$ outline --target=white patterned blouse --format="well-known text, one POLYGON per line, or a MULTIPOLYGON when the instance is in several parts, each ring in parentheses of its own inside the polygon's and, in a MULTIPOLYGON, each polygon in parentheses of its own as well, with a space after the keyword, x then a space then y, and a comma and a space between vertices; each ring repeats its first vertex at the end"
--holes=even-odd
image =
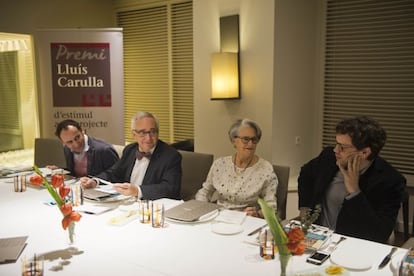
POLYGON ((259 197, 263 198, 268 204, 276 210, 276 189, 278 184, 278 180, 271 164, 261 157, 253 166, 243 169, 234 165, 232 156, 227 156, 216 159, 213 163, 208 174, 207 178, 202 187, 196 194, 195 198, 198 200, 209 201, 213 201, 217 200, 217 203, 228 209, 242 210, 248 206, 257 206, 257 201, 259 197))

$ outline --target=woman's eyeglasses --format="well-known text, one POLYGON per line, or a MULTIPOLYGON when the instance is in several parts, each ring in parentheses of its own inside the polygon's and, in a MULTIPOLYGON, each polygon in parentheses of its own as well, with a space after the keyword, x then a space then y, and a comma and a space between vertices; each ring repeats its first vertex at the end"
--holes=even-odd
POLYGON ((245 136, 241 137, 240 136, 236 136, 236 138, 239 138, 242 142, 244 144, 248 144, 250 140, 253 144, 257 144, 259 142, 259 138, 255 136, 253 137, 249 137, 245 136))

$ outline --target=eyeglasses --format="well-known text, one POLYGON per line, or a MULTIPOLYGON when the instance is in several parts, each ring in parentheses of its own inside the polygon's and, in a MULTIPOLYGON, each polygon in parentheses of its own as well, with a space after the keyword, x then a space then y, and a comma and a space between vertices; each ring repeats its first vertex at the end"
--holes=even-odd
POLYGON ((345 150, 350 148, 354 148, 354 146, 352 145, 348 145, 342 144, 337 142, 334 147, 336 148, 337 146, 341 152, 345 151, 345 150))
POLYGON ((151 136, 152 137, 156 136, 158 133, 158 131, 154 129, 148 130, 150 131, 139 130, 133 129, 132 131, 138 135, 138 136, 142 138, 146 136, 147 135, 151 136))
POLYGON ((253 144, 257 144, 259 142, 259 138, 255 136, 253 137, 249 137, 245 136, 241 137, 240 136, 236 136, 236 138, 239 138, 243 144, 248 144, 250 140, 253 144))

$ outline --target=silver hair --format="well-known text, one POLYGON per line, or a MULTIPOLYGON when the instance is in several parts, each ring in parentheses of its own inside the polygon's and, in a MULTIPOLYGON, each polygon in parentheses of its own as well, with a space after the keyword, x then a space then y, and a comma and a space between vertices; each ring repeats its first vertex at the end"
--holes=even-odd
POLYGON ((240 128, 245 127, 250 127, 254 129, 256 133, 256 136, 259 140, 260 141, 262 134, 261 128, 260 127, 255 121, 248 119, 238 119, 237 121, 232 124, 228 132, 229 139, 233 142, 233 141, 239 134, 239 132, 240 128))
POLYGON ((159 130, 159 121, 157 117, 153 114, 149 112, 145 112, 139 111, 141 112, 138 112, 132 117, 131 122, 131 130, 135 129, 135 123, 136 121, 141 119, 142 118, 153 118, 155 122, 156 126, 157 133, 159 130))

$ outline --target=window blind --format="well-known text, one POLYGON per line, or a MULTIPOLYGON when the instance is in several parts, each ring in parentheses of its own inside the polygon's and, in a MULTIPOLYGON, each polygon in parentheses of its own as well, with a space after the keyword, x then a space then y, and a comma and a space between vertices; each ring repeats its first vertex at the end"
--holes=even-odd
POLYGON ((343 0, 339 1, 327 0, 324 94, 323 129, 322 145, 334 144, 336 123, 345 118, 360 115, 366 115, 378 120, 387 132, 387 141, 381 155, 402 173, 414 175, 414 1, 408 0, 379 1, 373 0, 343 0))
POLYGON ((193 138, 193 65, 192 42, 192 1, 181 2, 164 1, 154 6, 128 5, 117 13, 118 25, 123 28, 124 46, 125 88, 124 92, 125 112, 124 117, 125 137, 131 137, 130 126, 130 118, 138 111, 148 111, 156 114, 160 121, 160 139, 172 143, 180 140, 193 138))
POLYGON ((193 139, 194 134, 193 84, 193 40, 192 2, 186 2, 172 5, 172 14, 171 18, 172 24, 172 62, 173 104, 173 118, 174 142, 189 139, 193 139))
MULTIPOLYGON (((21 90, 24 90, 24 82, 19 82, 19 68, 18 51, 9 51, 7 52, 0 52, 0 130, 0 152, 12 150, 21 149, 24 147, 22 122, 21 107, 21 103, 27 103, 21 99, 21 90)), ((21 71, 25 71, 24 67, 21 71)), ((23 92, 22 95, 26 95, 23 92)))

